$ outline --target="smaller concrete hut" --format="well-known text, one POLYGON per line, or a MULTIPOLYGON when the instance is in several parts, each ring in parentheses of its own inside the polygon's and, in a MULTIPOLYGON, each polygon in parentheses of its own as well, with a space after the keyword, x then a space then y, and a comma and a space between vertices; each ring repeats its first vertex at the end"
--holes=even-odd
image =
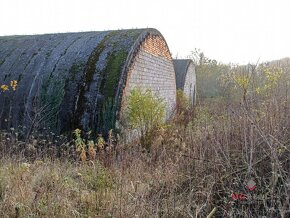
POLYGON ((193 104, 195 103, 196 99, 196 78, 195 67, 193 61, 189 59, 177 59, 173 60, 174 64, 176 80, 176 88, 182 90, 191 102, 193 104))

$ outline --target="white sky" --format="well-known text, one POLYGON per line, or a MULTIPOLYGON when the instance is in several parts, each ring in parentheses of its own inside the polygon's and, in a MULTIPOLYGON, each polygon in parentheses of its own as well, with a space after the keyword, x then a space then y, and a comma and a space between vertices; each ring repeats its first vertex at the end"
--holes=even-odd
POLYGON ((196 48, 200 48, 209 57, 225 63, 244 63, 277 59, 290 56, 290 0, 142 0, 23 0, 0 0, 0 35, 11 35, 85 31, 151 27, 159 30, 165 38, 174 57, 178 54, 179 57, 185 57, 196 48))

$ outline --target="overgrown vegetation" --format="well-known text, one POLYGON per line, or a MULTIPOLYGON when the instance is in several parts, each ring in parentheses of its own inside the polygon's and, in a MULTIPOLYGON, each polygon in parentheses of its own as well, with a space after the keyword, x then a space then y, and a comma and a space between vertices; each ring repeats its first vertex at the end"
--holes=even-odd
POLYGON ((217 62, 216 60, 206 57, 203 52, 198 49, 195 49, 189 57, 193 59, 195 66, 197 86, 197 97, 199 100, 203 100, 212 98, 216 98, 223 97, 225 96, 227 92, 219 81, 221 77, 229 72, 232 66, 217 62))
MULTIPOLYGON (((288 68, 283 65, 267 63, 256 66, 228 66, 228 70, 220 74, 216 80, 223 94, 216 97, 200 98, 196 107, 191 109, 182 93, 178 92, 178 103, 174 119, 161 128, 153 128, 162 123, 164 105, 154 99, 150 91, 143 93, 139 90, 133 91, 129 110, 127 116, 132 128, 141 128, 145 126, 154 131, 146 148, 151 152, 145 152, 142 143, 135 142, 124 144, 114 138, 112 131, 107 142, 100 135, 97 141, 92 141, 89 133, 84 133, 79 130, 75 130, 75 140, 67 142, 63 136, 47 135, 35 135, 24 142, 19 140, 14 130, 0 133, 0 217, 207 217, 211 212, 216 217, 290 217, 290 211, 290 101, 289 93, 290 79, 288 68), (249 181, 254 181, 257 188, 250 190, 247 186, 249 181)), ((208 88, 200 86, 200 90, 208 88)))
POLYGON ((176 103, 176 108, 175 112, 174 121, 175 125, 178 125, 186 127, 192 120, 194 116, 194 109, 195 109, 190 101, 185 95, 182 90, 177 90, 176 103))
POLYGON ((142 90, 139 88, 134 88, 130 93, 127 100, 127 107, 124 115, 127 122, 129 128, 128 131, 132 131, 132 134, 134 134, 134 131, 138 133, 134 137, 141 137, 140 139, 141 145, 149 151, 156 132, 161 128, 165 121, 165 104, 163 100, 159 97, 155 95, 151 90, 142 90))

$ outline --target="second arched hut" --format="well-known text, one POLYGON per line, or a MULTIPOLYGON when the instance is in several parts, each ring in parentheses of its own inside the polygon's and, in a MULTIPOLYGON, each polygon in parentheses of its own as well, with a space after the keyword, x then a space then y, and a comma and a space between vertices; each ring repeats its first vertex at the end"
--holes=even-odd
POLYGON ((196 101, 196 78, 195 67, 193 61, 190 59, 175 59, 173 60, 176 78, 176 88, 182 90, 185 96, 188 98, 192 105, 194 105, 196 101))

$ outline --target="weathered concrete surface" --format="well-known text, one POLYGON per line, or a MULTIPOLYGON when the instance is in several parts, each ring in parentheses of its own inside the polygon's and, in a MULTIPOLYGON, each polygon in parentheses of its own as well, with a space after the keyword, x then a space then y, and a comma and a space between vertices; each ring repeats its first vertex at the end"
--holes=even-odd
POLYGON ((16 91, 0 93, 0 129, 14 128, 39 129, 46 127, 57 133, 66 132, 79 127, 84 130, 96 130, 100 132, 107 132, 110 128, 114 128, 116 120, 119 116, 123 92, 126 85, 127 75, 133 63, 143 41, 149 36, 158 36, 165 42, 161 34, 156 29, 136 29, 128 30, 95 32, 52 34, 28 36, 8 36, 0 37, 0 84, 8 84, 12 80, 17 80, 19 84, 16 91))

